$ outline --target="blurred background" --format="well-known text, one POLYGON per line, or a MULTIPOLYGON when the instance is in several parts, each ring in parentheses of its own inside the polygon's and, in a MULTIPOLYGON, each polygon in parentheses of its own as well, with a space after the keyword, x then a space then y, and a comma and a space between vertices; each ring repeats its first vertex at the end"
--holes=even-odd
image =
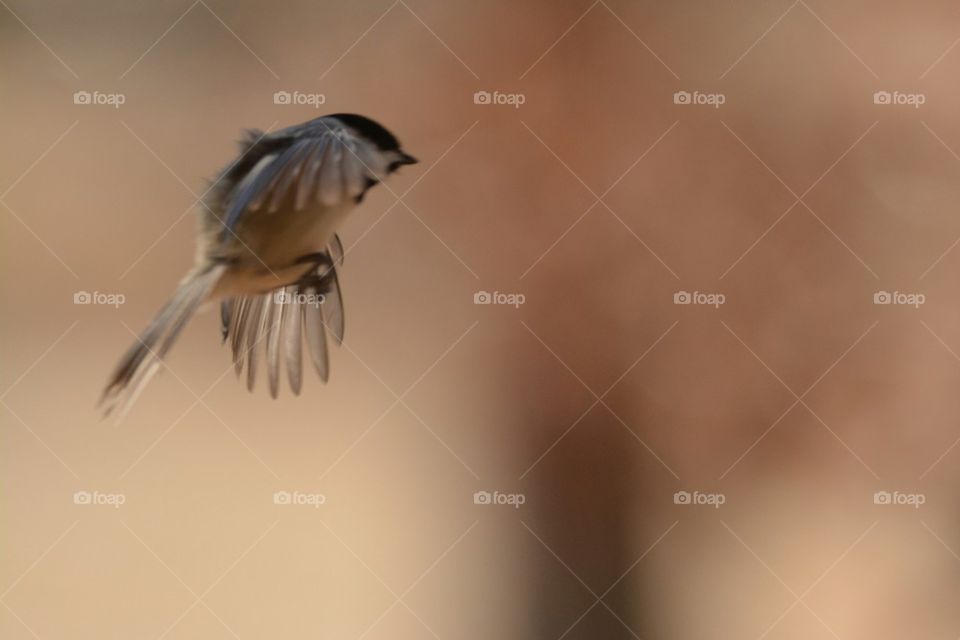
POLYGON ((2 537, 0 635, 10 639, 343 638, 944 638, 960 636, 960 447, 960 220, 959 11, 955 2, 778 1, 721 2, 339 0, 266 2, 187 0, 73 2, 2 0, 0 194, 2 237, 2 537), (341 275, 348 325, 327 386, 308 373, 301 397, 268 398, 263 379, 252 395, 234 377, 214 309, 197 316, 125 422, 102 421, 94 405, 112 366, 192 264, 195 201, 229 159, 243 128, 271 130, 333 112, 360 112, 388 126, 421 162, 372 192, 340 232, 348 251, 341 275))

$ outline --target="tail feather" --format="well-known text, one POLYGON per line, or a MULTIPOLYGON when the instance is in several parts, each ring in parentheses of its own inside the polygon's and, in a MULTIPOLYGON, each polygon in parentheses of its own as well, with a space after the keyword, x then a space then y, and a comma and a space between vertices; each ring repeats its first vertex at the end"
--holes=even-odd
POLYGON ((186 277, 172 298, 161 310, 147 328, 125 354, 111 376, 98 404, 105 407, 106 416, 119 406, 123 413, 127 411, 140 392, 158 370, 163 359, 190 318, 214 287, 225 269, 226 265, 217 265, 192 273, 186 277))

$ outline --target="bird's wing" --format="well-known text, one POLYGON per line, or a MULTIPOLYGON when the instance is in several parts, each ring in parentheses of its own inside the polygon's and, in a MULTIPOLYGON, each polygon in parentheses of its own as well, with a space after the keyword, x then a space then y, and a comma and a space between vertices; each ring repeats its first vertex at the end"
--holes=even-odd
POLYGON ((221 335, 224 342, 230 341, 236 373, 239 377, 247 368, 246 380, 249 389, 253 390, 258 364, 262 361, 266 368, 271 396, 278 396, 280 372, 284 362, 289 383, 294 394, 299 394, 302 380, 302 349, 305 342, 309 357, 322 381, 327 382, 329 375, 329 358, 326 334, 328 329, 337 345, 342 344, 344 329, 343 303, 336 268, 343 260, 342 244, 335 236, 326 250, 331 264, 318 266, 296 283, 262 294, 234 298, 221 302, 221 335))
POLYGON ((317 205, 334 206, 346 201, 359 199, 366 190, 381 178, 384 170, 383 159, 371 143, 357 136, 334 119, 320 118, 309 126, 286 130, 263 138, 248 151, 257 160, 245 162, 242 171, 230 172, 227 176, 233 183, 225 200, 224 236, 234 230, 248 211, 273 213, 282 207, 291 207, 295 210, 301 210, 317 205))

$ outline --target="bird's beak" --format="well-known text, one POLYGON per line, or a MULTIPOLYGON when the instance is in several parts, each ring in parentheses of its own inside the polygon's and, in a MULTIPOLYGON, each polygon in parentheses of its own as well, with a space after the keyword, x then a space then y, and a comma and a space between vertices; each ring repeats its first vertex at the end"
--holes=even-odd
POLYGON ((418 160, 412 156, 401 151, 397 150, 396 153, 397 158, 390 163, 387 169, 388 173, 392 173, 398 170, 402 165, 408 165, 417 164, 418 160))

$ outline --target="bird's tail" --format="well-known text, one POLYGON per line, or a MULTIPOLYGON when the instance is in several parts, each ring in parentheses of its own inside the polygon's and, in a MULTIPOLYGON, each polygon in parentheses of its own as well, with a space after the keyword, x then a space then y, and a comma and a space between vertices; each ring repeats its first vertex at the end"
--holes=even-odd
POLYGON ((119 407, 121 417, 129 410, 136 398, 158 369, 162 360, 189 319, 213 289, 227 267, 222 263, 193 270, 182 282, 174 295, 155 317, 147 328, 125 354, 112 374, 98 404, 105 407, 105 416, 119 407))

